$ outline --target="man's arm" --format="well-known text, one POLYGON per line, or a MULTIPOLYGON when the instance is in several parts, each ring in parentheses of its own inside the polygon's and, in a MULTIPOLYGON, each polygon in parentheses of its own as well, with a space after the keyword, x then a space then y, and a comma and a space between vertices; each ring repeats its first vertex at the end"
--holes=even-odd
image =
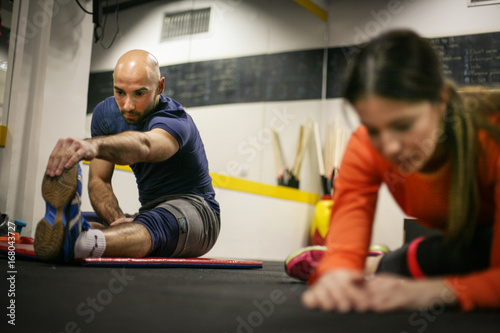
POLYGON ((98 216, 108 224, 108 225, 117 220, 125 217, 120 207, 117 199, 113 191, 111 181, 114 170, 114 163, 99 159, 95 159, 90 162, 89 179, 88 185, 90 201, 94 210, 98 216))
POLYGON ((105 137, 98 137, 91 139, 92 143, 96 146, 98 153, 96 157, 113 162, 113 163, 123 165, 128 165, 140 162, 157 162, 165 160, 174 155, 179 150, 179 145, 176 139, 169 133, 162 129, 154 129, 147 132, 142 132, 130 131, 121 133, 117 135, 105 137))
POLYGON ((162 129, 154 129, 147 132, 130 131, 111 136, 99 137, 83 140, 77 140, 72 138, 60 139, 53 151, 50 157, 47 165, 46 174, 52 177, 60 175, 64 169, 68 169, 81 160, 92 160, 95 158, 99 158, 115 164, 128 165, 140 162, 157 162, 165 160, 174 155, 179 149, 179 145, 176 139, 169 133, 162 129))

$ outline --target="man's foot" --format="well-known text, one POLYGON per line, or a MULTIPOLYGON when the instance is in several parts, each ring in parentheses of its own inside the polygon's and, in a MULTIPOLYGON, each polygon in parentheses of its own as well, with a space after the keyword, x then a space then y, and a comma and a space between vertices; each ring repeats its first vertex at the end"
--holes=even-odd
POLYGON ((312 246, 306 247, 294 253, 287 258, 285 262, 285 271, 290 277, 304 281, 307 281, 311 275, 315 270, 319 264, 324 255, 326 251, 326 246, 312 246))
POLYGON ((84 220, 82 221, 80 209, 82 188, 80 167, 78 164, 67 170, 65 170, 61 176, 55 177, 44 176, 42 184, 42 195, 46 203, 46 213, 44 218, 38 223, 35 234, 34 247, 36 255, 43 261, 70 262, 74 256, 74 244, 81 231, 89 229, 89 224, 84 220))

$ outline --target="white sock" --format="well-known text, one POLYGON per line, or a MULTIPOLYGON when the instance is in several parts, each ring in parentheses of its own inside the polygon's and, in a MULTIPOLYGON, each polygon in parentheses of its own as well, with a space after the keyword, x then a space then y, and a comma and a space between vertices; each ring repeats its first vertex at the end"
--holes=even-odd
POLYGON ((95 229, 89 229, 89 230, 81 232, 75 243, 74 249, 75 259, 78 259, 88 257, 101 257, 105 250, 106 246, 106 242, 104 234, 101 230, 95 229))

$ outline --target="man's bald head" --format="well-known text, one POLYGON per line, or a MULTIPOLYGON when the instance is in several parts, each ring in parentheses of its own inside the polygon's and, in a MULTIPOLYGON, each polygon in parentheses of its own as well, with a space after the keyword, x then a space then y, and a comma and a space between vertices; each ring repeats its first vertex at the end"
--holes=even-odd
POLYGON ((122 55, 117 62, 114 72, 114 75, 122 75, 133 76, 137 78, 141 77, 149 83, 157 85, 161 77, 158 61, 152 54, 144 50, 131 50, 122 55))
POLYGON ((122 115, 127 123, 135 125, 141 123, 149 114, 155 110, 159 102, 164 89, 165 79, 161 75, 158 62, 154 56, 148 52, 143 50, 131 50, 120 57, 117 63, 113 74, 114 96, 117 104, 122 115))

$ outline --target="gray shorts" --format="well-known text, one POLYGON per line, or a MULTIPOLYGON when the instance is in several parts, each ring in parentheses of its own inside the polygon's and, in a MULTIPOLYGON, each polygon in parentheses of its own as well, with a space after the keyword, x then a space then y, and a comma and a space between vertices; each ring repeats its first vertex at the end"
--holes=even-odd
POLYGON ((169 212, 176 218, 179 229, 179 235, 177 245, 174 251, 169 257, 198 257, 207 253, 214 245, 218 237, 220 229, 220 216, 214 212, 206 202, 203 197, 195 195, 172 195, 159 198, 143 206, 139 212, 142 213, 153 209, 162 208, 169 212))

